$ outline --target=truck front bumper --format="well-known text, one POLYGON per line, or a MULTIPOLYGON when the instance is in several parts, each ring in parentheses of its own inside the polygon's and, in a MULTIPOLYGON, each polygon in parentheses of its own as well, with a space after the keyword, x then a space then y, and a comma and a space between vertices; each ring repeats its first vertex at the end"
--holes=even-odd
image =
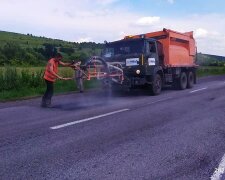
POLYGON ((140 86, 143 86, 147 84, 150 84, 145 77, 128 77, 130 78, 125 78, 125 79, 122 85, 123 86, 127 87, 132 88, 140 86))

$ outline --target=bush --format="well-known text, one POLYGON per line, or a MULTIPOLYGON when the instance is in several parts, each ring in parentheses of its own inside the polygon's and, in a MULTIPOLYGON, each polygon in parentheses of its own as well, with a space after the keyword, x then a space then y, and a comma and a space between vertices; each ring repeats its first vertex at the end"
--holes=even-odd
POLYGON ((43 86, 43 70, 39 70, 41 71, 33 72, 32 72, 31 76, 29 77, 31 77, 30 81, 29 86, 34 88, 43 86))
POLYGON ((4 87, 4 82, 3 71, 4 70, 0 69, 0 91, 2 91, 4 87))
POLYGON ((19 78, 16 68, 8 67, 6 67, 4 73, 3 78, 3 82, 1 82, 3 85, 3 90, 5 90, 18 89, 20 85, 19 80, 19 78))
POLYGON ((1 91, 5 90, 9 90, 25 88, 33 88, 42 87, 44 83, 43 82, 43 70, 34 71, 32 72, 27 69, 22 69, 21 72, 17 72, 19 71, 15 68, 6 66, 5 68, 0 70, 0 89, 1 91))

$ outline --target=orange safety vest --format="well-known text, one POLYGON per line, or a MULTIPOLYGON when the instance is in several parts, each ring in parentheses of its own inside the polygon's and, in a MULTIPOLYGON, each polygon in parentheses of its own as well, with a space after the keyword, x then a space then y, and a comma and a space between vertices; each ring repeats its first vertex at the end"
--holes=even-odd
POLYGON ((46 67, 44 75, 44 79, 52 82, 56 82, 54 81, 58 78, 53 74, 51 73, 50 68, 51 64, 53 67, 53 71, 56 73, 58 73, 58 64, 60 63, 54 60, 56 59, 52 58, 48 61, 48 63, 46 67))

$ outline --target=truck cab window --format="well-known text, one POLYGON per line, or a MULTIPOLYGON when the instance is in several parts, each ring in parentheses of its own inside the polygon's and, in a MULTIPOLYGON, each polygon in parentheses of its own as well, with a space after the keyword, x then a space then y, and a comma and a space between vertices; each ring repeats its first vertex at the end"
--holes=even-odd
POLYGON ((156 53, 156 50, 155 43, 149 42, 149 52, 152 53, 156 53))

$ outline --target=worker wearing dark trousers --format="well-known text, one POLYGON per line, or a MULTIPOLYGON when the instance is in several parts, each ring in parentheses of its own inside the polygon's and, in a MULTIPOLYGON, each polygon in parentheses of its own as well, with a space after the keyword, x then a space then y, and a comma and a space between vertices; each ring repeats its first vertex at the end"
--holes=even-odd
POLYGON ((76 70, 75 73, 75 79, 77 86, 78 90, 79 88, 80 93, 83 93, 84 90, 83 79, 82 71, 80 70, 76 70))
POLYGON ((45 79, 46 86, 46 88, 47 86, 46 91, 42 99, 42 104, 43 108, 45 106, 50 106, 51 104, 51 99, 53 95, 54 87, 53 82, 46 80, 45 79))
POLYGON ((75 82, 77 86, 77 88, 78 88, 80 93, 83 93, 84 89, 83 80, 84 76, 83 71, 80 67, 81 62, 77 62, 79 63, 76 63, 76 65, 74 69, 75 71, 75 76, 74 74, 75 78, 75 82))
POLYGON ((46 91, 43 97, 42 98, 42 102, 41 106, 44 107, 51 107, 51 99, 53 95, 53 89, 54 91, 53 85, 56 80, 56 79, 65 80, 69 80, 72 78, 64 78, 58 75, 58 65, 60 64, 64 66, 72 66, 70 65, 72 64, 68 63, 61 62, 62 56, 59 52, 54 58, 52 58, 49 60, 45 70, 44 77, 46 84, 46 91))

